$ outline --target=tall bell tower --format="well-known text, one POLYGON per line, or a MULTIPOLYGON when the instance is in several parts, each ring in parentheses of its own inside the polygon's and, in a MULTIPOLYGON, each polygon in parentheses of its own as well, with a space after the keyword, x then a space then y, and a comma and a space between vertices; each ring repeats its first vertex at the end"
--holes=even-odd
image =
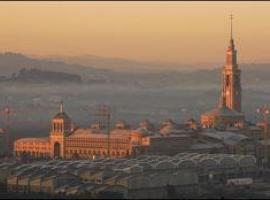
POLYGON ((241 72, 239 68, 238 69, 237 58, 237 50, 236 50, 233 38, 232 29, 232 14, 230 18, 231 20, 231 27, 230 42, 228 48, 226 52, 226 64, 223 68, 222 75, 222 96, 223 104, 228 108, 236 111, 241 112, 241 72))

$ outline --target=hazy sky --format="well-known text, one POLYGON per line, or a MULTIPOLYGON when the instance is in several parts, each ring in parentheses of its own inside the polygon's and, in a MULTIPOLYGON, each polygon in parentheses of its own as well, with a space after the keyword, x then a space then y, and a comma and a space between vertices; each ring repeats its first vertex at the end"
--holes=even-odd
POLYGON ((239 62, 270 62, 270 2, 253 2, 0 2, 0 52, 13 51, 27 54, 46 55, 92 55, 133 59, 141 61, 159 61, 180 63, 225 62, 225 53, 229 39, 229 14, 234 13, 234 36, 239 54, 239 62))

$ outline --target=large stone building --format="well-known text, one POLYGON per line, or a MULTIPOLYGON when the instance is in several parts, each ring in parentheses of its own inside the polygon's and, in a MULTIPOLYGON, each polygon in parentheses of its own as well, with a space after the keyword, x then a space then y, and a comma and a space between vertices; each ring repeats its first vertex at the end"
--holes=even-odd
POLYGON ((110 136, 100 123, 93 123, 90 127, 86 128, 75 127, 68 115, 64 111, 61 103, 60 112, 55 115, 51 122, 51 129, 49 137, 37 138, 22 138, 15 141, 14 146, 14 153, 17 157, 26 158, 55 158, 60 157, 64 159, 90 159, 102 157, 108 157, 109 154, 111 158, 124 157, 133 157, 144 154, 174 155, 180 152, 203 152, 207 153, 214 152, 223 152, 225 146, 221 143, 216 141, 212 142, 207 139, 200 139, 198 136, 198 124, 195 120, 191 119, 185 123, 179 124, 169 119, 161 123, 159 127, 146 120, 139 123, 138 127, 131 127, 123 121, 118 122, 110 131, 110 136))
POLYGON ((14 154, 19 157, 50 158, 55 158, 60 157, 64 159, 92 159, 96 157, 108 157, 109 154, 111 158, 136 156, 141 154, 150 153, 156 153, 160 154, 173 155, 180 152, 187 151, 191 148, 194 142, 192 135, 197 122, 191 121, 181 127, 171 120, 168 120, 163 123, 160 128, 156 128, 153 124, 146 120, 139 123, 139 127, 132 128, 123 121, 116 123, 114 128, 110 130, 109 136, 100 123, 94 123, 88 128, 83 128, 75 127, 68 115, 64 112, 62 103, 59 112, 54 116, 51 122, 51 130, 49 137, 39 138, 22 138, 15 141, 14 146, 14 154))
POLYGON ((231 31, 230 42, 226 54, 226 63, 222 71, 222 85, 220 101, 218 107, 212 110, 201 115, 201 123, 203 127, 207 127, 234 126, 236 125, 241 126, 244 122, 244 115, 241 111, 241 72, 238 67, 237 60, 237 50, 236 50, 232 34, 232 22, 231 25, 231 31))
POLYGON ((148 135, 139 131, 130 129, 124 122, 117 123, 114 129, 110 131, 110 135, 106 134, 99 123, 94 124, 89 128, 76 128, 67 114, 63 111, 63 105, 61 102, 60 111, 53 118, 51 122, 51 131, 49 137, 45 138, 24 138, 16 140, 14 144, 14 153, 18 156, 29 154, 34 157, 49 157, 54 158, 59 157, 67 159, 79 157, 82 158, 92 158, 96 156, 106 156, 110 154, 111 157, 124 157, 133 155, 143 150, 144 143, 143 137, 148 135))

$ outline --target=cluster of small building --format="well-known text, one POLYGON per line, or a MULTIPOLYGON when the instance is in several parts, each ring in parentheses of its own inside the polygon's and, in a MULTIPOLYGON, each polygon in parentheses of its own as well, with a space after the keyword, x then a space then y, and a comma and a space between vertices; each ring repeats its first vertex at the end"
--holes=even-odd
POLYGON ((254 155, 260 164, 265 154, 266 146, 269 152, 269 143, 263 140, 263 127, 250 124, 251 125, 240 127, 227 127, 221 130, 210 128, 202 128, 201 124, 192 119, 182 124, 176 123, 170 119, 165 121, 158 127, 147 120, 142 121, 137 128, 133 128, 123 121, 116 123, 114 128, 110 130, 109 136, 100 123, 94 123, 88 128, 83 128, 75 127, 68 116, 63 110, 63 104, 60 110, 52 120, 52 130, 48 138, 24 138, 16 140, 14 147, 14 153, 17 158, 60 158, 68 160, 88 159, 91 160, 95 158, 119 158, 136 157, 140 155, 154 154, 163 155, 174 155, 181 152, 196 153, 224 153, 233 154, 254 155))
POLYGON ((253 183, 257 176, 257 170, 256 159, 254 156, 219 154, 180 153, 173 156, 146 155, 128 159, 123 158, 113 159, 104 158, 103 159, 70 161, 66 160, 39 161, 23 164, 17 161, 9 162, 4 162, 0 164, 0 182, 6 183, 8 192, 57 195, 72 196, 78 196, 102 198, 106 196, 131 199, 150 198, 167 198, 200 196, 202 192, 201 185, 214 184, 228 185, 236 180, 251 180, 248 184, 253 183))

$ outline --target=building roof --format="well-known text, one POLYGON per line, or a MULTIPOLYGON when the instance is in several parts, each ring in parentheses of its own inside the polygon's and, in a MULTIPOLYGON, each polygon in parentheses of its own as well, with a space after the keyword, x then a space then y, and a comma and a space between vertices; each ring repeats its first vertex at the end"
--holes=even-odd
POLYGON ((261 127, 255 126, 248 126, 248 129, 254 131, 261 131, 263 129, 261 127))
POLYGON ((61 101, 60 105, 60 109, 58 113, 54 116, 54 119, 61 119, 70 120, 69 116, 64 112, 64 108, 63 101, 61 101))
POLYGON ((145 136, 154 135, 155 133, 151 130, 139 127, 139 128, 136 129, 136 132, 140 132, 141 133, 145 136))
POLYGON ((270 144, 270 139, 263 139, 265 140, 260 140, 260 142, 259 143, 265 146, 269 146, 270 144))
POLYGON ((194 118, 190 118, 185 122, 190 123, 196 123, 196 120, 194 118))
POLYGON ((159 135, 148 136, 150 137, 148 138, 190 138, 191 136, 187 134, 170 134, 165 136, 159 135))
POLYGON ((203 115, 210 116, 236 116, 240 117, 244 116, 243 113, 238 112, 234 110, 228 108, 224 106, 222 107, 218 107, 205 113, 203 113, 203 115))
POLYGON ((130 127, 130 125, 125 122, 127 121, 123 120, 118 121, 115 125, 115 128, 118 129, 129 129, 130 127))
POLYGON ((142 120, 139 124, 141 126, 145 126, 146 125, 147 126, 152 125, 150 126, 154 125, 147 119, 142 120))
POLYGON ((64 112, 60 112, 56 114, 53 119, 61 119, 70 120, 69 116, 64 112))
MULTIPOLYGON (((223 154, 210 154, 188 153, 180 153, 174 156, 148 155, 144 155, 136 158, 126 159, 99 159, 98 162, 94 160, 63 161, 55 160, 49 163, 45 161, 41 161, 32 163, 22 164, 24 167, 19 170, 16 164, 10 166, 12 174, 8 176, 9 179, 13 178, 21 178, 28 177, 33 180, 39 177, 42 182, 47 180, 61 178, 72 178, 76 182, 80 183, 79 174, 75 176, 63 175, 58 170, 54 170, 54 165, 62 165, 67 166, 66 169, 70 174, 74 172, 74 168, 68 165, 71 163, 77 163, 79 168, 89 170, 90 174, 103 173, 107 169, 106 166, 110 166, 111 168, 109 176, 109 179, 115 179, 119 180, 120 178, 131 177, 137 173, 142 173, 143 171, 147 171, 151 173, 156 173, 156 170, 166 170, 176 168, 179 170, 184 170, 193 168, 198 169, 210 168, 231 169, 235 169, 239 167, 244 168, 256 167, 256 157, 249 155, 223 154), (93 164, 96 164, 96 168, 87 168, 93 164), (49 166, 47 169, 41 168, 45 165, 49 166)), ((65 184, 72 185, 71 182, 67 182, 63 185, 58 186, 64 186, 65 184)))
POLYGON ((204 131, 199 133, 200 135, 208 137, 219 140, 223 141, 225 144, 234 145, 243 140, 248 139, 248 137, 244 135, 239 133, 235 133, 227 131, 204 131))
POLYGON ((6 132, 4 128, 0 128, 0 134, 2 134, 6 133, 6 132))
MULTIPOLYGON (((107 133, 102 130, 98 130, 89 128, 78 128, 68 137, 71 138, 106 138, 108 137, 107 133)), ((110 130, 110 136, 111 138, 118 137, 124 138, 125 137, 129 137, 131 133, 133 133, 136 131, 132 130, 120 129, 110 130)))
POLYGON ((193 144, 191 147, 191 149, 197 150, 202 149, 206 149, 219 148, 223 148, 224 146, 222 144, 218 143, 208 143, 204 144, 193 144))

